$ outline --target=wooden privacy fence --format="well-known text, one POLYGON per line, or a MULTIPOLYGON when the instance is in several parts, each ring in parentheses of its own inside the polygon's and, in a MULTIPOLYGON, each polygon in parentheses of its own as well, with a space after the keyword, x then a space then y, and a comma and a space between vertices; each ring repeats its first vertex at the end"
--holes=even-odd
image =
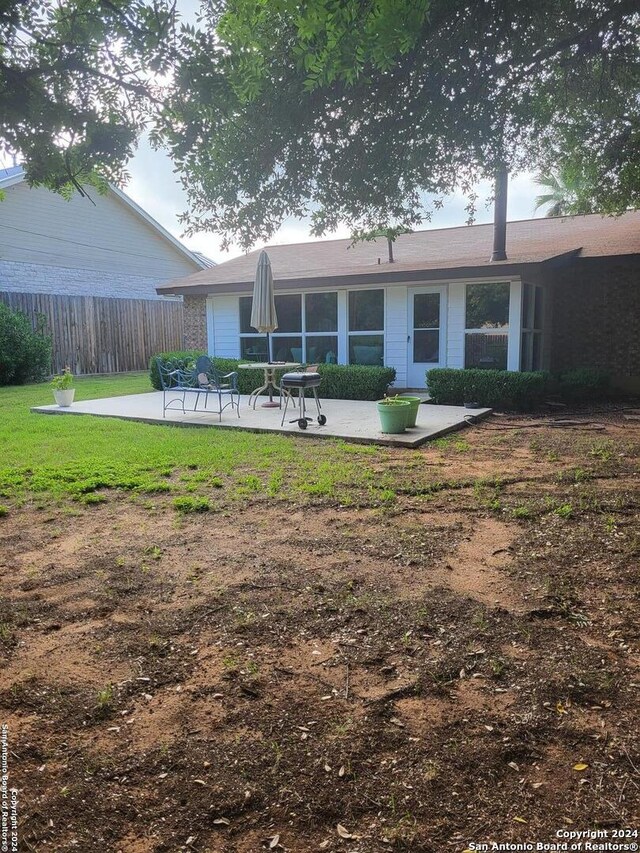
POLYGON ((52 337, 52 372, 60 372, 67 364, 75 374, 111 373, 146 369, 153 353, 183 349, 183 309, 181 301, 131 299, 85 296, 72 296, 11 292, 0 292, 0 300, 13 309, 24 312, 36 328, 39 314, 44 317, 47 331, 52 337))

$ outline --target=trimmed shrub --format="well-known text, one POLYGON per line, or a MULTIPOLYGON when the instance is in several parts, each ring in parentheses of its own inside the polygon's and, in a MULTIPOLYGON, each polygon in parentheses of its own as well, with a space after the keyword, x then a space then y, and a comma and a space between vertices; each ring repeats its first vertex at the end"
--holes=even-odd
POLYGON ((476 369, 435 368, 427 372, 427 388, 432 399, 436 404, 453 405, 461 405, 467 402, 474 402, 482 406, 524 410, 532 409, 541 403, 548 392, 549 376, 543 372, 518 372, 476 369))
MULTIPOLYGON (((328 399, 373 400, 382 399, 389 385, 394 381, 396 373, 394 368, 373 366, 320 364, 318 370, 322 377, 321 396, 328 399)), ((248 395, 261 383, 262 373, 255 370, 238 370, 238 364, 243 363, 237 359, 213 357, 212 361, 215 367, 223 373, 238 371, 238 388, 241 394, 248 395)), ((187 368, 200 356, 207 353, 198 350, 159 353, 156 357, 171 363, 172 367, 187 368)), ((162 390, 155 357, 150 362, 150 377, 152 386, 157 390, 162 390)))
POLYGON ((50 373, 51 357, 51 338, 44 334, 44 323, 39 319, 39 328, 34 330, 28 318, 24 313, 12 310, 0 301, 0 385, 19 384, 42 379, 50 373))
POLYGON ((396 375, 395 368, 376 366, 324 364, 319 364, 318 371, 322 377, 322 384, 319 390, 321 396, 328 399, 363 400, 378 400, 383 398, 389 386, 394 382, 396 375))
POLYGON ((596 368, 581 368, 561 373, 557 380, 555 390, 565 402, 584 402, 594 399, 605 399, 611 395, 611 388, 610 377, 604 372, 596 368))
POLYGON ((176 351, 159 353, 151 358, 149 365, 151 386, 156 390, 162 390, 161 382, 157 364, 155 358, 159 358, 165 363, 170 364, 172 369, 180 368, 184 369, 195 363, 196 359, 202 355, 206 355, 206 352, 199 350, 185 350, 183 351, 176 351))

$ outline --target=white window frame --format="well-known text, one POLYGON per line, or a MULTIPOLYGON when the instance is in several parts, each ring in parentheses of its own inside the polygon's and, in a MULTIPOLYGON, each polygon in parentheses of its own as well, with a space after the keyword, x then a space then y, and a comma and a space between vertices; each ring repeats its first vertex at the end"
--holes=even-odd
MULTIPOLYGON (((482 334, 486 336, 507 336, 507 356, 505 370, 519 369, 511 366, 512 360, 511 352, 512 348, 512 338, 511 334, 512 322, 513 286, 514 282, 510 281, 493 280, 484 282, 466 282, 464 293, 464 315, 465 327, 463 333, 463 364, 465 368, 467 367, 466 360, 466 340, 467 334, 482 334), (499 284, 506 285, 508 289, 508 321, 506 325, 500 328, 466 328, 467 299, 469 286, 482 286, 491 284, 499 284)), ((520 340, 520 336, 518 336, 518 344, 520 340)))
MULTIPOLYGON (((267 358, 272 358, 275 344, 279 338, 301 338, 302 350, 302 363, 307 364, 307 337, 332 337, 336 339, 336 362, 339 362, 340 338, 339 330, 340 326, 340 307, 339 290, 330 290, 298 291, 277 292, 274 296, 301 296, 301 331, 283 332, 275 331, 270 334, 271 352, 267 358), (336 330, 325 332, 306 331, 306 296, 319 293, 324 294, 336 294, 336 330)), ((239 332, 239 338, 265 338, 259 332, 239 332)), ((251 296, 239 296, 238 301, 238 314, 240 318, 240 300, 244 298, 251 300, 251 296)))
POLYGON ((383 327, 386 319, 387 299, 386 287, 364 287, 350 288, 346 290, 346 355, 345 363, 351 364, 349 356, 351 347, 349 339, 353 336, 382 336, 383 340, 383 364, 385 363, 386 343, 385 329, 364 331, 350 330, 350 324, 349 295, 353 292, 365 292, 382 291, 383 295, 383 310, 382 314, 383 320, 383 327))

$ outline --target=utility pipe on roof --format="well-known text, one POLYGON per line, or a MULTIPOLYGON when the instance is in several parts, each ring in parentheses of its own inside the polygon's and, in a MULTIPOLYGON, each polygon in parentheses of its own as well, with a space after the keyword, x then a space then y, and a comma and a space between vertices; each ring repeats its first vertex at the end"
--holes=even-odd
POLYGON ((508 186, 508 169, 505 165, 498 168, 495 178, 494 210, 493 249, 490 261, 500 261, 507 260, 506 247, 507 208, 508 186))

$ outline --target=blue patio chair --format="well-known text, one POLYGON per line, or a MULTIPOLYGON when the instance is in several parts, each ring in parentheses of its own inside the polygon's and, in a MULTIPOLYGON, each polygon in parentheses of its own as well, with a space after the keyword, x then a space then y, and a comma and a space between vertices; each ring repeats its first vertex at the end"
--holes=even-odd
POLYGON ((185 402, 187 393, 197 393, 199 389, 195 385, 193 379, 193 371, 177 366, 172 361, 164 362, 161 358, 156 358, 163 396, 163 417, 166 417, 166 409, 176 408, 173 404, 177 402, 184 415, 186 413, 185 402))
POLYGON ((205 395, 205 407, 206 411, 209 395, 218 396, 218 413, 221 421, 222 412, 229 406, 237 408, 238 418, 240 414, 239 406, 240 396, 237 384, 238 374, 235 370, 227 374, 223 374, 215 368, 209 357, 203 355, 197 359, 194 371, 194 384, 197 391, 197 396, 194 409, 196 411, 201 393, 205 395), (228 400, 223 406, 223 398, 228 400))

